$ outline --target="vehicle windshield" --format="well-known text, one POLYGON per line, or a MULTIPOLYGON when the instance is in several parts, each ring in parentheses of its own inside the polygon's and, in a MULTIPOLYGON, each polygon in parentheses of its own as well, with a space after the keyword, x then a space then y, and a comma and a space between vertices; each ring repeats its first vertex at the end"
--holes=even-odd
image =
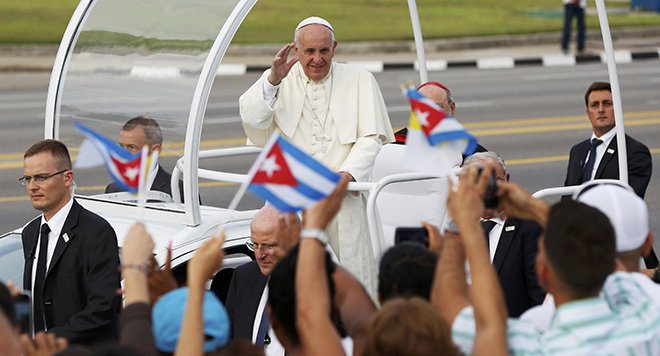
MULTIPOLYGON (((85 137, 72 126, 72 122, 78 122, 117 142, 122 127, 131 117, 144 116, 155 119, 160 126, 163 136, 163 148, 159 162, 167 172, 171 172, 177 159, 183 155, 183 147, 193 95, 197 86, 203 65, 220 30, 239 0, 197 0, 193 2, 176 0, 152 1, 120 0, 99 0, 90 11, 71 55, 61 94, 59 137, 70 148, 74 157, 85 137)), ((95 168, 76 170, 77 194, 90 195, 103 193, 111 179, 103 166, 95 168)))

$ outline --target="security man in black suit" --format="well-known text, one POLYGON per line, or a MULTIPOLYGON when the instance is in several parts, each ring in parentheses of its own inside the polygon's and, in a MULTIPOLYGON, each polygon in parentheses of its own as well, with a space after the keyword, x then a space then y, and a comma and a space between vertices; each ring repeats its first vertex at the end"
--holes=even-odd
MULTIPOLYGON (((501 212, 494 209, 486 209, 482 216, 482 224, 490 253, 491 261, 498 275, 504 293, 507 307, 510 317, 518 317, 526 310, 543 302, 546 294, 539 285, 535 269, 535 260, 538 248, 538 239, 542 231, 541 227, 534 222, 501 216, 501 212)), ((503 160, 497 153, 490 151, 476 153, 466 158, 463 164, 464 168, 475 165, 492 167, 495 178, 501 181, 508 182, 510 177, 503 160)))
POLYGON ((24 288, 32 292, 33 314, 33 330, 51 332, 57 336, 66 338, 71 343, 90 344, 118 338, 118 318, 122 300, 116 292, 120 287, 119 256, 117 240, 114 230, 104 219, 80 206, 71 196, 70 189, 73 182, 69 152, 64 144, 55 140, 46 140, 35 143, 24 154, 24 174, 19 181, 26 186, 33 207, 42 212, 41 216, 30 222, 21 233, 25 260, 24 279, 24 288))
MULTIPOLYGON (((619 179, 619 169, 615 122, 612 96, 610 83, 605 82, 593 82, 585 94, 586 112, 592 125, 593 131, 590 139, 581 142, 571 148, 566 178, 564 186, 578 185, 593 179, 619 179)), ((652 172, 652 159, 649 149, 642 143, 625 134, 629 184, 634 190, 637 195, 643 198, 651 178, 652 172)), ((653 250, 645 260, 647 268, 656 268, 659 264, 653 250)))
MULTIPOLYGON (((160 153, 162 150, 163 136, 159 125, 155 119, 139 116, 128 120, 124 125, 119 135, 118 144, 132 153, 140 152, 145 145, 149 147, 149 154, 156 150, 160 153)), ((164 170, 159 164, 157 173, 149 190, 153 190, 163 192, 171 196, 171 174, 164 170)), ((123 191, 115 183, 111 183, 106 188, 105 193, 113 193, 123 191)), ((183 182, 179 180, 179 189, 181 201, 184 202, 183 187, 183 182)))
POLYGON ((268 332, 270 326, 266 310, 267 300, 266 286, 269 274, 280 259, 284 257, 297 241, 287 242, 293 240, 283 235, 300 236, 300 221, 295 214, 283 214, 271 205, 265 205, 254 217, 251 224, 251 239, 247 243, 248 248, 254 252, 255 261, 248 263, 237 268, 232 276, 226 302, 226 307, 231 324, 231 337, 237 339, 246 339, 258 345, 268 347, 281 347, 281 345, 271 345, 274 334, 268 332))

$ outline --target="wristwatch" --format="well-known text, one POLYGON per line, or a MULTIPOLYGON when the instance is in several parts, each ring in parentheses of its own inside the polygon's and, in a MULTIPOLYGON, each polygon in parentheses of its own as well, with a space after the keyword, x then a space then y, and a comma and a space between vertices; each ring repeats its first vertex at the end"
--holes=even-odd
POLYGON ((301 234, 300 233, 301 238, 313 238, 317 240, 325 246, 328 242, 327 235, 326 235, 324 230, 318 229, 312 229, 308 228, 306 229, 302 229, 301 234))

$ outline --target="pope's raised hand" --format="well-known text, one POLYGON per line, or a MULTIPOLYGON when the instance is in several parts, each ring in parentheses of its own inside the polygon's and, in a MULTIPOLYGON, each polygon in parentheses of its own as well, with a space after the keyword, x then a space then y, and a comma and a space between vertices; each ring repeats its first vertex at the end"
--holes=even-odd
POLYGON ((267 80, 273 85, 279 85, 284 77, 286 77, 294 64, 299 60, 297 56, 287 62, 289 54, 292 48, 296 45, 293 42, 286 45, 277 53, 276 57, 272 60, 271 72, 267 80))

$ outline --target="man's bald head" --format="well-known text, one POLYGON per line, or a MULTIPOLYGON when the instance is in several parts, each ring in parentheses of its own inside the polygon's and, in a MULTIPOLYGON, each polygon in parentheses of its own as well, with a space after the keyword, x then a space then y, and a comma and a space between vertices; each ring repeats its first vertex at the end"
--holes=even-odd
POLYGON ((290 249, 297 243, 299 238, 301 225, 297 215, 292 213, 283 213, 278 210, 272 205, 265 205, 254 217, 251 224, 251 240, 254 245, 255 258, 259 266, 262 273, 267 276, 278 261, 287 254, 290 249))
POLYGON ((450 91, 446 87, 437 85, 432 82, 429 82, 422 85, 418 90, 419 93, 430 99, 442 107, 443 110, 453 117, 455 110, 455 106, 456 106, 450 91))

